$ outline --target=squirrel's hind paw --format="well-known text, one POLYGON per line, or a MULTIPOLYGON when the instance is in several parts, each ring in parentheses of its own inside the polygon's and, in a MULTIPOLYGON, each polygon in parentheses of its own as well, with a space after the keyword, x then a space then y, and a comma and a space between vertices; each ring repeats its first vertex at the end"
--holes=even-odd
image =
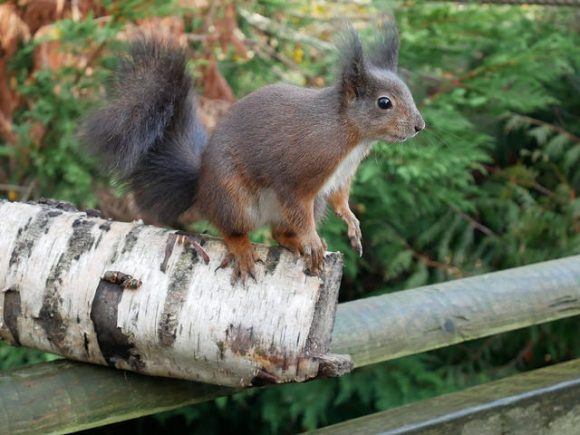
POLYGON ((324 254, 326 250, 326 243, 316 234, 308 239, 303 241, 300 248, 300 252, 304 259, 307 273, 313 275, 317 275, 321 272, 324 265, 324 254))
POLYGON ((249 278, 250 278, 257 282, 256 265, 255 267, 256 262, 262 262, 261 258, 253 250, 249 253, 235 254, 230 252, 226 254, 224 258, 216 270, 230 266, 232 269, 232 273, 230 281, 233 287, 240 281, 245 286, 249 278))

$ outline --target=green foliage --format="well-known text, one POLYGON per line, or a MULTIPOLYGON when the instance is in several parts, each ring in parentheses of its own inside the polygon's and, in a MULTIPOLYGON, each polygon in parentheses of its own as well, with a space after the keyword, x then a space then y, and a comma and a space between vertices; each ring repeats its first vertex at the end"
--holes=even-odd
MULTIPOLYGON (((580 200, 576 197, 580 182, 580 35, 573 31, 575 14, 532 7, 466 6, 407 1, 395 10, 401 31, 401 73, 411 86, 429 127, 415 139, 400 145, 379 144, 360 169, 353 186, 352 205, 362 224, 365 254, 361 260, 350 250, 343 222, 330 215, 321 229, 331 248, 345 252, 345 276, 340 297, 345 300, 443 281, 580 253, 580 200)), ((139 424, 144 432, 160 426, 202 433, 237 430, 258 433, 293 433, 458 389, 511 373, 579 356, 578 320, 570 319, 360 369, 345 378, 255 391, 162 415, 157 420, 139 424)), ((19 90, 34 102, 15 116, 19 143, 15 150, 0 143, 0 155, 9 154, 19 161, 24 172, 13 177, 37 179, 43 194, 90 205, 94 201, 91 192, 94 167, 79 149, 75 130, 94 93, 101 91, 110 57, 99 58, 90 77, 71 67, 53 72, 39 70, 27 81, 35 42, 24 45, 13 62, 13 69, 23 72, 19 79, 19 90), (31 138, 37 123, 48 131, 41 146, 31 138)), ((248 60, 239 60, 233 52, 219 53, 221 70, 238 96, 279 79, 305 84, 329 84, 333 71, 331 54, 297 41, 288 34, 264 37, 246 20, 240 18, 240 28, 253 42, 266 40, 279 54, 275 59, 258 52, 248 60)), ((241 5, 284 24, 292 31, 328 40, 333 26, 331 6, 323 2, 298 2, 290 7, 283 1, 261 1, 241 5)), ((111 44, 115 33, 149 7, 151 3, 134 1, 120 7, 112 23, 96 26, 94 20, 58 22, 65 50, 85 45, 111 44)), ((39 360, 31 352, 1 346, 0 367, 39 360)), ((375 15, 375 4, 367 4, 352 10, 352 15, 375 15)), ((186 28, 198 26, 198 19, 192 17, 186 28)))
MULTIPOLYGON (((408 287, 520 265, 579 252, 577 189, 580 140, 572 131, 577 128, 578 99, 569 94, 577 84, 578 35, 562 30, 572 22, 563 14, 546 16, 542 10, 525 11, 520 8, 419 6, 401 10, 398 16, 402 37, 401 65, 409 71, 409 82, 416 95, 429 128, 411 143, 396 146, 386 145, 379 147, 359 172, 354 188, 353 202, 357 205, 367 244, 364 268, 349 264, 347 271, 354 279, 364 272, 381 278, 376 287, 380 291, 408 287)), ((329 238, 333 247, 337 223, 333 221, 329 238)), ((366 279, 359 290, 368 291, 366 279)), ((358 264, 358 260, 350 254, 347 259, 358 264)))
MULTIPOLYGON (((18 52, 11 62, 11 67, 18 72, 18 92, 30 101, 29 105, 15 114, 15 123, 18 140, 14 155, 19 167, 29 175, 39 187, 40 193, 46 196, 61 197, 79 203, 91 203, 92 192, 90 165, 84 153, 79 149, 77 135, 78 121, 88 107, 86 99, 78 98, 82 93, 101 86, 102 72, 93 77, 88 77, 80 73, 77 68, 66 66, 55 70, 39 69, 29 76, 28 71, 31 67, 34 50, 43 40, 32 40, 18 52), (42 141, 34 140, 39 131, 45 133, 42 141)), ((92 18, 79 22, 64 20, 56 23, 53 36, 58 38, 64 50, 73 52, 81 44, 98 43, 104 39, 114 36, 114 31, 107 26, 100 28, 92 18)), ((17 171, 11 175, 16 179, 22 179, 24 174, 17 171)))
POLYGON ((55 355, 45 353, 31 349, 23 348, 14 348, 1 341, 0 342, 0 368, 4 370, 19 367, 25 365, 30 365, 59 359, 59 357, 55 355))
POLYGON ((0 145, 0 156, 3 150, 12 157, 16 169, 10 172, 10 181, 16 185, 24 180, 36 187, 40 196, 60 198, 85 206, 95 206, 93 190, 94 164, 80 146, 78 134, 80 120, 94 103, 95 96, 102 96, 109 69, 114 63, 114 49, 118 46, 117 37, 128 21, 148 15, 160 15, 170 10, 168 2, 132 0, 125 2, 116 2, 109 20, 103 22, 93 18, 92 14, 81 20, 63 19, 55 22, 47 35, 29 40, 10 60, 10 67, 17 79, 17 92, 28 103, 14 114, 14 129, 18 139, 17 145, 11 147, 0 145), (47 42, 58 44, 57 52, 64 56, 62 60, 56 59, 57 67, 35 69, 35 50, 42 44, 47 42), (112 50, 107 57, 98 56, 105 47, 112 50))

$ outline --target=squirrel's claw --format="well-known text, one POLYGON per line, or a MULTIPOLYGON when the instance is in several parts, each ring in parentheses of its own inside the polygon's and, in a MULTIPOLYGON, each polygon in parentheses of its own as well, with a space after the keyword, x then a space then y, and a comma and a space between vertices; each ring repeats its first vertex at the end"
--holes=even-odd
POLYGON ((362 244, 360 239, 351 238, 350 241, 353 249, 361 258, 363 255, 363 251, 362 244))
POLYGON ((316 275, 320 273, 323 267, 324 261, 324 254, 326 250, 326 244, 316 233, 316 236, 303 243, 300 248, 300 254, 304 257, 304 261, 306 266, 306 272, 313 275, 316 275))
POLYGON ((358 254, 361 258, 363 254, 362 241, 362 234, 360 228, 359 220, 355 218, 355 219, 348 222, 348 236, 352 247, 358 254))
POLYGON ((208 264, 210 260, 209 256, 205 250, 201 245, 199 241, 201 237, 191 234, 187 233, 183 231, 178 231, 174 233, 175 235, 175 243, 187 246, 191 246, 196 252, 203 260, 205 264, 208 264))
POLYGON ((256 252, 244 253, 240 255, 236 255, 230 252, 226 254, 224 258, 216 270, 227 267, 231 265, 232 269, 232 273, 230 281, 233 287, 234 286, 241 281, 242 285, 246 285, 249 278, 251 278, 257 283, 255 263, 258 262, 263 262, 256 252))
POLYGON ((225 255, 221 262, 218 266, 214 271, 215 272, 220 269, 225 268, 228 266, 229 266, 233 259, 233 254, 229 253, 225 255))

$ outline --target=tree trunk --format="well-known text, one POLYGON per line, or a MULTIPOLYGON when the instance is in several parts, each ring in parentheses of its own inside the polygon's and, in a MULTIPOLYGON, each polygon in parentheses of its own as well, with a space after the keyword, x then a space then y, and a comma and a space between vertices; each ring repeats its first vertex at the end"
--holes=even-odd
POLYGON ((128 223, 107 221, 60 203, 31 204, 0 202, 0 337, 12 343, 59 354, 68 358, 154 375, 173 377, 236 387, 306 380, 320 375, 333 376, 351 370, 348 356, 328 355, 342 267, 340 254, 327 253, 322 277, 305 275, 302 261, 280 248, 256 247, 264 263, 258 266, 257 281, 231 286, 230 281, 231 269, 217 269, 226 250, 219 240, 206 237, 196 239, 209 256, 208 263, 196 242, 181 243, 178 233, 136 222, 128 223))

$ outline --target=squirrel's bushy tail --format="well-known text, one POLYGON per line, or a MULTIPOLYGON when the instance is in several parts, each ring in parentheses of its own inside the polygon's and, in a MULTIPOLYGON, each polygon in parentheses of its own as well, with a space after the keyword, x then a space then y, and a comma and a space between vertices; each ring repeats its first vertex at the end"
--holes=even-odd
POLYGON ((169 42, 149 37, 142 37, 132 43, 128 56, 121 61, 108 96, 109 100, 105 106, 91 114, 84 123, 83 139, 108 168, 129 186, 141 211, 159 223, 174 224, 180 214, 192 206, 195 199, 201 155, 207 141, 207 134, 196 115, 195 96, 191 79, 186 70, 186 56, 184 51, 169 42))

